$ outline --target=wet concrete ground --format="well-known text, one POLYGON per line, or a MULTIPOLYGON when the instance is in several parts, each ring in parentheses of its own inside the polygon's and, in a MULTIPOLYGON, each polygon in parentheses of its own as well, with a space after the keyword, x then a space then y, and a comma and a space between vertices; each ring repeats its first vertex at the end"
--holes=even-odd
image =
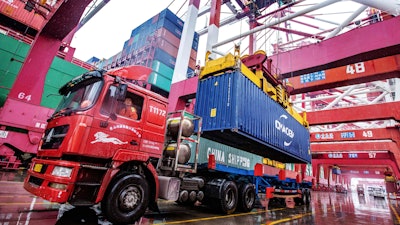
MULTIPOLYGON (((312 203, 309 207, 303 206, 292 209, 282 208, 267 210, 260 208, 247 213, 241 213, 230 215, 220 215, 202 206, 192 207, 186 207, 178 205, 174 202, 160 201, 159 206, 161 213, 149 212, 141 219, 140 224, 206 224, 231 225, 276 224, 315 224, 328 225, 339 224, 343 225, 376 224, 383 225, 400 224, 400 202, 392 201, 385 199, 374 198, 370 196, 359 196, 355 193, 348 193, 312 192, 312 203)), ((110 225, 101 216, 101 212, 96 208, 77 208, 73 209, 68 205, 61 205, 49 202, 31 195, 22 188, 24 173, 20 171, 6 172, 0 171, 0 225, 23 225, 97 224, 110 225)))

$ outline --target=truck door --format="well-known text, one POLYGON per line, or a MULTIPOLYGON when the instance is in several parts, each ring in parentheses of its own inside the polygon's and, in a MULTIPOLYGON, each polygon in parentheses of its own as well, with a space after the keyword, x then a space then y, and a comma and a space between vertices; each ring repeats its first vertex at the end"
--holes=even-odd
POLYGON ((87 148, 91 149, 96 148, 96 152, 101 155, 97 156, 100 157, 110 158, 114 155, 116 150, 121 149, 126 149, 134 151, 140 151, 140 141, 142 134, 142 122, 143 124, 142 111, 144 102, 144 98, 130 90, 127 92, 125 101, 116 101, 117 86, 111 85, 102 98, 101 106, 99 111, 100 115, 94 117, 93 126, 88 137, 89 139, 87 148), (113 115, 117 117, 112 119, 113 115))

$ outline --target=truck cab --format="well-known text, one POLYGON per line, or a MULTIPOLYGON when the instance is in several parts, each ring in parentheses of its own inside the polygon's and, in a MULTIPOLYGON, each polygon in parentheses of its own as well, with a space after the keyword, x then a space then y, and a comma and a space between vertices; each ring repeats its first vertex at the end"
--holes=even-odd
POLYGON ((167 103, 166 98, 147 89, 145 81, 152 70, 141 66, 133 66, 128 68, 122 68, 108 72, 100 70, 91 71, 77 77, 65 84, 59 91, 63 99, 48 122, 37 156, 32 162, 24 184, 26 190, 49 201, 61 203, 69 203, 76 206, 93 205, 103 201, 102 210, 112 221, 123 222, 134 221, 142 215, 148 206, 153 207, 158 197, 158 178, 155 167, 163 152, 167 103), (126 98, 130 98, 133 104, 130 108, 135 108, 137 115, 136 119, 118 113, 125 107, 124 102, 126 98))

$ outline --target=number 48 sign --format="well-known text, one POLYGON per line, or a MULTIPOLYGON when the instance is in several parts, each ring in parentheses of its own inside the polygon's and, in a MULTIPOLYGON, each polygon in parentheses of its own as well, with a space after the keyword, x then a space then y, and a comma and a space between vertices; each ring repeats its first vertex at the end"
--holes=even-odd
POLYGON ((349 74, 354 74, 361 73, 365 72, 365 67, 364 62, 360 62, 358 63, 347 65, 346 69, 346 73, 349 74))

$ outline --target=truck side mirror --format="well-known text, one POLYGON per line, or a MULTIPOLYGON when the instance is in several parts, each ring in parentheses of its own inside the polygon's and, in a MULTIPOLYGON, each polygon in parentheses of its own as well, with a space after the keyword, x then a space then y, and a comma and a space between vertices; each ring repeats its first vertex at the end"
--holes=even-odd
POLYGON ((116 98, 117 96, 117 101, 124 101, 126 96, 127 90, 127 86, 128 88, 127 84, 119 84, 118 88, 118 92, 116 98))

